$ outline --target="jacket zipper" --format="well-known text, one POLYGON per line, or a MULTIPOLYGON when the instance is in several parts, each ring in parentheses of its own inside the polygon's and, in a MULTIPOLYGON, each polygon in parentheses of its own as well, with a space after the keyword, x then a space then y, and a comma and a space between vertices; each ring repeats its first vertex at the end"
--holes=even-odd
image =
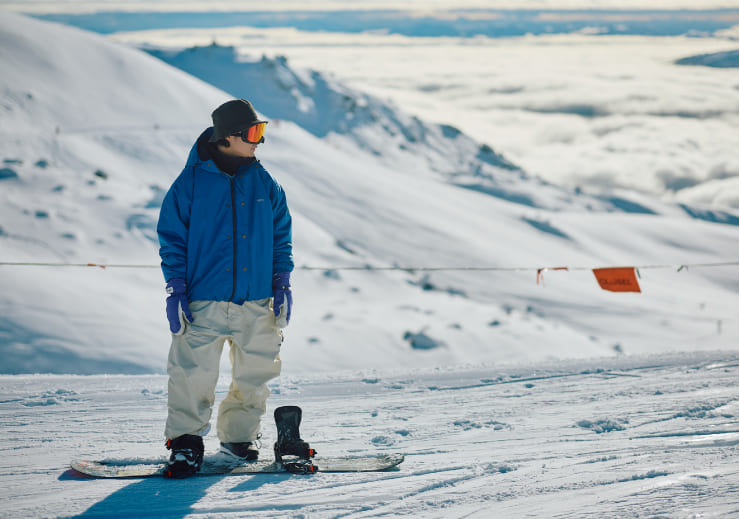
POLYGON ((235 177, 230 178, 231 196, 232 218, 233 263, 232 264, 233 281, 232 288, 232 293, 229 301, 233 301, 235 293, 237 278, 236 268, 237 264, 237 244, 236 231, 237 231, 235 195, 235 177))

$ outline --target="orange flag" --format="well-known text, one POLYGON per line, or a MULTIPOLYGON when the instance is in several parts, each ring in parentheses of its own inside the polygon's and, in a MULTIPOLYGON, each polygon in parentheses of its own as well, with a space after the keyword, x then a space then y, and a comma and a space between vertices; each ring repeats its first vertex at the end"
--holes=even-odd
POLYGON ((616 292, 641 292, 634 267, 624 267, 622 268, 607 268, 593 269, 593 272, 601 288, 605 290, 616 292))

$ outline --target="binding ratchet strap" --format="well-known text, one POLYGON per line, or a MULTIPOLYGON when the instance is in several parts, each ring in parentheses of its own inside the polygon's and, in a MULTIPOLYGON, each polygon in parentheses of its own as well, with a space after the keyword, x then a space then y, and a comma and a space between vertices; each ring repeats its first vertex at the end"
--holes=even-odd
POLYGON ((287 472, 294 474, 310 474, 318 472, 318 467, 309 460, 302 460, 291 462, 283 463, 283 466, 287 472))

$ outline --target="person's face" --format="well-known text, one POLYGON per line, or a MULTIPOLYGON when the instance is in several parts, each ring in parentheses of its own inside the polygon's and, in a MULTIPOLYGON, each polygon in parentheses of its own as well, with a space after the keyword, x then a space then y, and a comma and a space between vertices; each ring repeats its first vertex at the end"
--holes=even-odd
POLYGON ((254 157, 257 145, 264 141, 264 136, 267 122, 260 122, 251 126, 239 134, 231 135, 226 138, 231 146, 223 151, 241 157, 254 157))
POLYGON ((221 149, 223 152, 229 154, 241 157, 254 157, 258 144, 249 143, 244 141, 240 135, 233 135, 225 137, 229 143, 229 147, 221 149))

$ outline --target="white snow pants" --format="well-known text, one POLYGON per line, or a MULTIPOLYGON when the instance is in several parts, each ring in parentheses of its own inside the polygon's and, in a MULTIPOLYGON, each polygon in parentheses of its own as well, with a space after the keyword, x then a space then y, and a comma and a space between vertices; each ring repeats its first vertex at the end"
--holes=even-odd
POLYGON ((281 368, 280 350, 282 342, 282 332, 278 327, 268 299, 246 302, 242 305, 227 302, 195 301, 189 304, 193 319, 182 335, 173 335, 168 362, 168 415, 165 432, 166 438, 172 439, 184 434, 203 435, 208 433, 219 373, 219 365, 225 340, 230 343, 230 357, 232 368, 232 380, 228 394, 219 406, 216 431, 221 442, 254 442, 259 436, 261 418, 266 411, 266 401, 269 395, 267 382, 279 375, 281 368))

